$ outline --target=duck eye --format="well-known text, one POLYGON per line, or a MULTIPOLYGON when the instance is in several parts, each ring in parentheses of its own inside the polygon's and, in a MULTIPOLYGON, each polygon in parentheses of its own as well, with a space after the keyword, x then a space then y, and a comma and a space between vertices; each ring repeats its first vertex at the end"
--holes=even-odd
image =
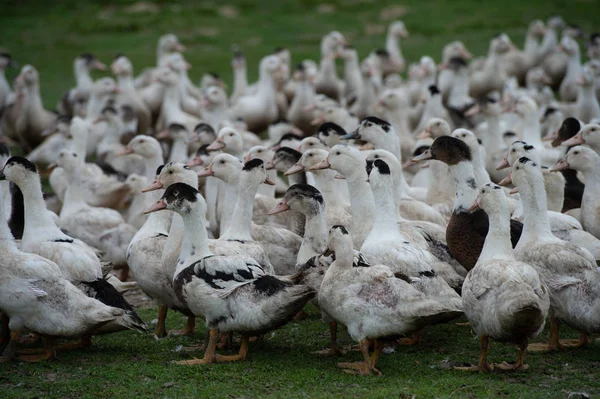
POLYGON ((174 190, 173 193, 173 195, 177 197, 178 195, 179 197, 179 191, 178 190, 174 190))
POLYGON ((512 151, 513 153, 516 152, 516 149, 513 148, 512 151))
POLYGON ((576 155, 579 154, 579 151, 577 151, 573 153, 576 155))
POLYGON ((341 152, 340 151, 336 151, 336 155, 341 155, 341 152))
POLYGON ((226 161, 222 160, 221 159, 220 164, 225 164, 225 162, 226 161))
POLYGON ((172 172, 170 169, 169 174, 173 174, 173 170, 172 172))

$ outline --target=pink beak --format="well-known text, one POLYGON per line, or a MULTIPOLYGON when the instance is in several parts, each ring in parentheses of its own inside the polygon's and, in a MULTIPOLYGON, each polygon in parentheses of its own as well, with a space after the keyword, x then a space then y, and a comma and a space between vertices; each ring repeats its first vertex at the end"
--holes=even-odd
POLYGON ((106 65, 103 63, 99 61, 95 61, 94 63, 94 67, 95 69, 103 71, 106 70, 106 65))
POLYGON ((273 208, 268 212, 268 215, 273 215, 284 212, 290 209, 289 205, 286 202, 284 198, 282 201, 281 201, 273 208))
POLYGON ((424 130, 416 136, 416 139, 426 139, 431 137, 431 131, 428 129, 426 129, 424 130))
POLYGON ((563 158, 564 159, 560 159, 550 170, 551 171, 556 171, 565 170, 570 168, 570 166, 567 160, 563 158))
POLYGON ((125 149, 119 152, 117 152, 113 155, 116 157, 122 156, 135 153, 134 152, 133 148, 127 147, 125 149))
POLYGON ((513 189, 508 192, 511 194, 515 194, 519 192, 519 191, 517 187, 514 187, 513 189))
POLYGON ((203 170, 197 172, 198 177, 214 176, 213 164, 211 163, 210 165, 203 170))
POLYGON ((165 186, 163 184, 156 180, 150 185, 142 190, 143 193, 153 191, 160 189, 161 189, 165 186))
POLYGON ((507 176, 498 183, 498 185, 503 186, 505 186, 512 183, 512 175, 510 174, 507 176))
POLYGON ((162 199, 153 204, 151 208, 144 212, 144 214, 147 214, 165 209, 167 208, 167 204, 162 199))
POLYGON ((295 174, 304 170, 304 166, 302 164, 298 163, 297 163, 289 169, 284 173, 285 176, 289 176, 290 175, 295 174))
POLYGON ((268 175, 265 179, 264 184, 270 185, 271 186, 275 186, 276 184, 273 180, 272 181, 268 175))
POLYGON ((468 212, 472 212, 478 209, 480 209, 480 206, 477 200, 475 200, 471 206, 467 209, 468 212))
POLYGON ((224 143, 222 138, 218 138, 205 149, 208 151, 216 151, 226 147, 225 143, 224 143))
POLYGON ((496 167, 496 170, 502 170, 507 168, 510 167, 510 164, 509 164, 506 156, 503 161, 496 167))
POLYGON ((169 138, 169 133, 167 129, 164 129, 160 131, 156 136, 157 139, 165 139, 169 138))
POLYGON ((476 105, 475 105, 469 109, 463 114, 466 116, 473 116, 481 112, 481 108, 478 104, 476 105))
POLYGON ((269 161, 265 166, 266 171, 267 170, 271 170, 275 169, 275 166, 273 160, 269 161))
POLYGON ((584 144, 585 142, 581 133, 579 133, 569 139, 562 142, 560 146, 572 146, 584 144))
POLYGON ((315 165, 305 170, 310 171, 326 169, 329 169, 331 166, 328 160, 328 158, 326 158, 326 159, 315 165))
POLYGON ((190 167, 192 167, 199 166, 204 164, 204 161, 199 157, 195 157, 186 164, 190 167))

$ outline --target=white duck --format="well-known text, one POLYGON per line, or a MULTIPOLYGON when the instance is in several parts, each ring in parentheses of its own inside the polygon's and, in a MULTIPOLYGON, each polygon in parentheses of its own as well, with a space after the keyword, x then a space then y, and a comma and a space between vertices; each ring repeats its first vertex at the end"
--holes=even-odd
POLYGON ((196 359, 178 362, 185 365, 230 361, 243 360, 247 357, 249 336, 263 334, 284 324, 292 318, 315 294, 312 289, 301 285, 295 286, 266 273, 260 265, 250 258, 239 256, 224 256, 214 255, 209 249, 204 215, 206 210, 206 203, 198 191, 191 187, 182 183, 177 183, 168 187, 163 196, 150 210, 170 209, 177 212, 182 216, 186 232, 180 257, 173 280, 174 289, 180 299, 187 304, 193 313, 206 319, 206 327, 210 329, 209 340, 203 359, 196 359), (238 355, 230 356, 220 356, 215 353, 218 336, 218 332, 242 332, 242 345, 238 355))
POLYGON ((488 215, 490 225, 482 251, 476 264, 467 276, 463 285, 462 293, 463 309, 475 332, 479 336, 481 347, 481 354, 478 366, 462 369, 482 371, 491 371, 495 368, 506 370, 517 370, 529 368, 524 362, 524 355, 530 339, 534 338, 543 330, 550 303, 548 289, 541 282, 537 271, 531 266, 515 259, 510 239, 510 217, 505 194, 501 187, 491 183, 486 183, 480 189, 476 200, 470 209, 482 208, 488 215), (488 338, 519 345, 519 357, 512 366, 504 362, 500 364, 491 364, 487 362, 488 338))
POLYGON ((600 153, 600 124, 592 123, 583 126, 577 134, 571 138, 562 142, 561 145, 564 146, 571 146, 580 145, 584 144, 588 146, 598 153, 600 153))

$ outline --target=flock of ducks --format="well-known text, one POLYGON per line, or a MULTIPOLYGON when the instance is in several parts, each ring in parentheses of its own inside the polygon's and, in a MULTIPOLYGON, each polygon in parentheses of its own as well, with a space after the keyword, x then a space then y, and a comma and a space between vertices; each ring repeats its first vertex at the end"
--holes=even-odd
POLYGON ((73 63, 76 85, 65 92, 54 112, 44 109, 40 90, 43 74, 26 64, 10 86, 4 69, 16 66, 10 54, 0 54, 1 158, 0 187, 0 303, 4 360, 37 361, 54 357, 60 350, 90 345, 92 335, 130 329, 145 332, 148 328, 122 294, 136 285, 159 305, 155 336, 166 337, 165 320, 170 309, 188 316, 182 334, 193 334, 198 316, 209 330, 202 357, 177 362, 186 365, 243 360, 248 354, 249 342, 301 315, 309 301, 318 307, 331 332, 331 346, 321 353, 343 355, 336 338, 338 324, 344 324, 365 358, 361 362, 339 364, 347 373, 382 374, 376 367, 381 352, 398 344, 418 344, 424 328, 466 315, 482 346, 479 363, 462 369, 483 371, 525 369, 524 351, 589 345, 591 334, 600 332, 600 118, 600 36, 594 33, 587 44, 587 62, 583 65, 580 47, 581 30, 556 17, 530 24, 522 51, 503 33, 491 39, 487 56, 475 58, 460 41, 445 45, 439 65, 429 55, 407 65, 399 42, 409 36, 403 21, 390 24, 384 49, 373 50, 363 60, 339 31, 322 38, 320 62, 305 59, 292 68, 290 50, 280 47, 260 61, 258 82, 248 83, 245 56, 237 50, 232 59, 234 78, 232 94, 216 73, 205 74, 198 87, 190 80, 183 46, 174 34, 163 35, 158 42, 156 65, 135 76, 131 60, 119 53, 110 66, 112 76, 93 80, 90 71, 108 68, 91 54, 81 54, 73 63), (489 339, 518 345, 517 362, 487 362, 489 339), (232 333, 242 334, 238 355, 219 355, 216 350, 231 343, 232 333), (38 350, 20 350, 25 330, 45 344, 38 350), (563 323, 580 332, 579 340, 559 340, 559 325, 563 323), (551 325, 549 344, 529 344, 543 330, 547 317, 551 325), (47 178, 53 194, 43 193, 41 180, 47 178), (338 58, 343 62, 343 76, 338 75, 338 58), (58 338, 76 341, 56 346, 58 338), (120 279, 109 271, 120 268, 120 279))

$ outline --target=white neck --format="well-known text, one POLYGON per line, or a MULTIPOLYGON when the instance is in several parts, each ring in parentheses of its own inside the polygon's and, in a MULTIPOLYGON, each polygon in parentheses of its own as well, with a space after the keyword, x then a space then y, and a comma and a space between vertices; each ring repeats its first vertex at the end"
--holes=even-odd
POLYGON ((316 186, 322 194, 324 198, 327 207, 338 207, 346 203, 346 197, 343 193, 348 191, 348 186, 343 180, 335 179, 334 177, 338 173, 330 169, 321 170, 313 171, 312 173, 314 177, 316 186))
POLYGON ((230 181, 223 181, 224 191, 222 195, 219 191, 219 197, 218 202, 223 201, 223 206, 220 218, 219 230, 223 233, 228 229, 230 224, 233 219, 233 212, 237 204, 237 201, 239 197, 239 173, 230 181))
POLYGON ((18 185, 23 194, 25 215, 23 237, 23 242, 28 239, 33 240, 39 238, 37 232, 43 230, 52 234, 57 234, 60 236, 65 236, 55 224, 49 212, 47 211, 43 196, 39 175, 36 176, 23 182, 18 185))
POLYGON ((506 202, 505 204, 498 204, 498 208, 488 213, 489 223, 489 229, 480 255, 477 262, 478 263, 493 259, 498 259, 513 260, 515 259, 510 238, 510 217, 506 202))
POLYGON ((396 35, 389 31, 386 38, 386 46, 385 44, 386 49, 392 58, 402 61, 404 60, 400 46, 400 41, 396 35))
POLYGON ((69 182, 64 196, 62 209, 59 216, 62 219, 78 211, 89 207, 84 198, 85 192, 82 183, 81 175, 78 169, 84 165, 78 165, 75 170, 69 171, 65 169, 66 175, 68 176, 69 182))
MULTIPOLYGON (((276 189, 276 185, 271 185, 261 184, 258 189, 258 194, 263 195, 269 198, 275 198, 276 189)), ((277 171, 273 169, 271 170, 267 170, 267 174, 271 180, 275 182, 277 178, 277 171)))
MULTIPOLYGON (((354 229, 359 229, 368 231, 373 222, 373 218, 375 210, 375 205, 373 193, 370 188, 369 183, 367 183, 367 174, 364 166, 360 164, 360 169, 356 169, 352 174, 345 176, 350 196, 352 216, 352 227, 353 231, 357 231, 354 229)), ((396 220, 394 215, 394 221, 396 220)))
POLYGON ((395 240, 399 240, 406 241, 399 231, 397 221, 397 214, 393 194, 393 189, 391 184, 371 184, 375 207, 375 217, 373 226, 371 232, 371 234, 383 235, 386 239, 395 240))
POLYGON ((476 180, 478 186, 491 181, 490 177, 485 167, 485 162, 481 156, 481 150, 478 145, 476 148, 472 149, 471 154, 472 152, 472 161, 474 173, 476 180))
MULTIPOLYGON (((228 240, 235 239, 237 240, 252 241, 251 232, 252 215, 254 204, 254 198, 258 189, 258 186, 249 184, 245 181, 244 177, 242 177, 239 184, 237 200, 235 207, 231 216, 231 220, 224 234, 221 235, 220 239, 228 240)), ((248 173, 243 171, 240 173, 248 173)))
POLYGON ((466 212, 475 200, 477 196, 477 186, 472 163, 469 161, 462 161, 457 164, 449 166, 455 182, 456 191, 453 208, 454 211, 462 212, 466 212))
POLYGON ((175 86, 166 86, 162 107, 162 111, 164 115, 173 115, 182 112, 181 110, 180 95, 180 91, 179 87, 175 86))
POLYGON ((467 68, 462 68, 454 74, 454 78, 449 97, 448 103, 451 104, 461 103, 469 98, 469 77, 467 68))
POLYGON ((186 162, 188 155, 188 146, 184 138, 175 138, 173 141, 171 150, 168 162, 186 162))
POLYGON ((544 148, 543 144, 541 140, 541 128, 539 120, 536 114, 526 115, 522 117, 523 125, 523 140, 529 144, 540 150, 544 148))
POLYGON ((500 149, 504 147, 504 143, 502 137, 500 127, 500 120, 499 116, 495 114, 491 114, 486 117, 487 125, 487 130, 483 141, 486 149, 490 151, 494 151, 500 149))
POLYGON ((572 81, 577 80, 580 76, 582 72, 582 68, 581 63, 580 56, 578 53, 569 56, 567 66, 566 75, 563 81, 568 81, 566 80, 572 81))
POLYGON ((523 231, 521 236, 520 243, 533 242, 545 239, 553 240, 556 238, 552 235, 547 210, 546 195, 542 180, 534 179, 533 184, 522 187, 518 187, 523 208, 524 224, 523 231))
POLYGON ((131 74, 121 74, 117 77, 118 81, 118 85, 120 89, 126 90, 130 90, 134 89, 135 91, 135 83, 133 78, 131 74))
POLYGON ((93 81, 90 75, 90 71, 84 65, 79 67, 75 67, 74 74, 75 74, 77 87, 80 89, 90 89, 93 85, 93 81))
POLYGON ((238 93, 241 94, 246 92, 248 86, 247 77, 247 73, 245 65, 243 68, 234 68, 234 93, 238 93))
POLYGON ((153 181, 154 179, 157 168, 163 163, 163 159, 162 154, 157 152, 157 153, 150 157, 143 157, 144 162, 145 166, 145 176, 149 181, 153 181))
MULTIPOLYGON (((16 245, 14 239, 10 230, 7 223, 10 215, 6 213, 6 208, 4 204, 0 204, 0 249, 4 250, 9 249, 16 249, 16 245)), ((6 199, 11 197, 8 195, 9 191, 9 181, 0 181, 0 198, 6 199)))
POLYGON ((318 211, 305 214, 304 237, 299 252, 298 252, 296 264, 302 264, 312 257, 323 253, 327 246, 328 240, 328 234, 325 209, 320 205, 318 211))
POLYGON ((97 94, 92 90, 89 100, 87 108, 87 113, 86 118, 89 120, 93 120, 100 116, 105 100, 104 102, 106 96, 101 96, 97 94))
POLYGON ((213 255, 208 246, 208 235, 206 229, 206 222, 203 214, 196 208, 192 208, 189 213, 181 215, 183 221, 185 234, 184 235, 183 241, 178 264, 174 274, 174 278, 189 265, 187 264, 186 260, 191 257, 195 259, 201 259, 213 255))

